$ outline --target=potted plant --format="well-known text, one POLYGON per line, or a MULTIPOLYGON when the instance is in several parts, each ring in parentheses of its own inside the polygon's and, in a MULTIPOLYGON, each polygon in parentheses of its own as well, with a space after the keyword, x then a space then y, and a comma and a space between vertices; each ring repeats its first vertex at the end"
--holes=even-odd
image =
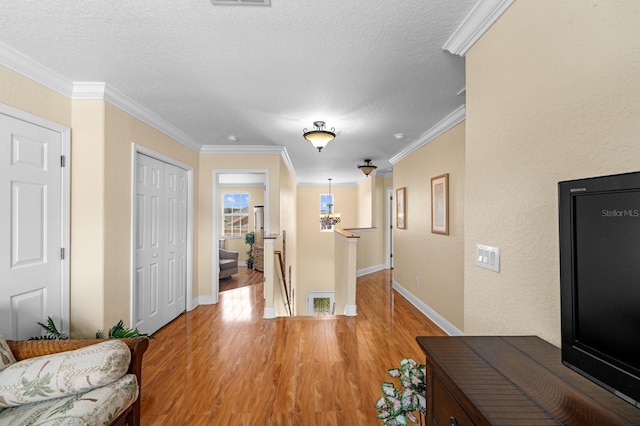
POLYGON ((245 244, 249 245, 249 250, 245 253, 248 255, 247 262, 247 266, 249 269, 253 269, 254 258, 253 255, 253 248, 255 241, 255 233, 256 232, 252 231, 247 233, 244 236, 244 240, 245 244))
POLYGON ((386 426, 407 425, 409 421, 418 424, 418 417, 414 414, 417 410, 421 425, 426 412, 426 386, 425 382, 426 368, 425 364, 419 364, 413 359, 406 358, 401 361, 399 368, 392 368, 387 371, 392 378, 399 378, 401 385, 398 390, 393 382, 382 382, 381 387, 384 395, 376 401, 375 407, 378 411, 377 418, 382 420, 386 426))

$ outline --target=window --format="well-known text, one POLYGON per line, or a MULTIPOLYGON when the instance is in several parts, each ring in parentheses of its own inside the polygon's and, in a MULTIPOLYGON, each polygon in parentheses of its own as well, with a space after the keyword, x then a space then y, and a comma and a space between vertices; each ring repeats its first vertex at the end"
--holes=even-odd
MULTIPOLYGON (((320 194, 320 215, 326 215, 333 211, 333 194, 320 194)), ((330 232, 334 230, 334 225, 327 225, 320 223, 320 232, 330 232)))
POLYGON ((249 193, 223 193, 223 236, 241 236, 248 232, 249 210, 249 193))
POLYGON ((311 291, 307 293, 307 315, 316 316, 326 316, 335 314, 335 292, 317 291, 311 291))

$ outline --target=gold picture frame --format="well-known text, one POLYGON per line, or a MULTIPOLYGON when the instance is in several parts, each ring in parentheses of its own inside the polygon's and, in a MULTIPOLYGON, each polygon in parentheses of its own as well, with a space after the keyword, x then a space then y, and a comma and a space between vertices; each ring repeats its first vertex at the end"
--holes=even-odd
POLYGON ((406 189, 407 188, 403 187, 396 190, 396 228, 401 229, 406 229, 406 189))
POLYGON ((431 178, 431 232, 437 234, 449 235, 449 192, 448 188, 449 184, 449 174, 447 173, 431 178))

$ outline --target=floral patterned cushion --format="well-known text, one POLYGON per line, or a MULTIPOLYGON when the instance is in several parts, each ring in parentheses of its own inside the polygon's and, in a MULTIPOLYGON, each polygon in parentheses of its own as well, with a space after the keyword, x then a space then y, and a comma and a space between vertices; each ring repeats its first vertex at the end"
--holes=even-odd
POLYGON ((0 425, 22 426, 43 425, 51 426, 74 425, 82 426, 91 425, 108 425, 138 398, 138 387, 136 376, 132 374, 127 374, 115 382, 81 394, 13 407, 0 410, 0 425))
POLYGON ((110 340, 75 350, 22 360, 9 366, 0 372, 0 407, 10 407, 83 393, 116 381, 127 372, 130 359, 130 351, 127 345, 119 340, 110 340))
POLYGON ((8 366, 15 363, 16 360, 6 342, 3 336, 0 333, 0 371, 4 370, 8 366))

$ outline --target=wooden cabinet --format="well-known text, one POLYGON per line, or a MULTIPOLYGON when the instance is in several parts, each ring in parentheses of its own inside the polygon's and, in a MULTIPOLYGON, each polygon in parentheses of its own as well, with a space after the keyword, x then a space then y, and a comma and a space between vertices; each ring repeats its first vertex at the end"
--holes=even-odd
POLYGON ((470 337, 417 337, 418 342, 426 356, 427 376, 427 425, 447 426, 486 425, 599 425, 640 425, 640 410, 561 364, 560 349, 537 337, 529 336, 505 337, 470 337))
POLYGON ((254 269, 258 271, 263 272, 264 258, 264 250, 263 246, 254 246, 254 269))

